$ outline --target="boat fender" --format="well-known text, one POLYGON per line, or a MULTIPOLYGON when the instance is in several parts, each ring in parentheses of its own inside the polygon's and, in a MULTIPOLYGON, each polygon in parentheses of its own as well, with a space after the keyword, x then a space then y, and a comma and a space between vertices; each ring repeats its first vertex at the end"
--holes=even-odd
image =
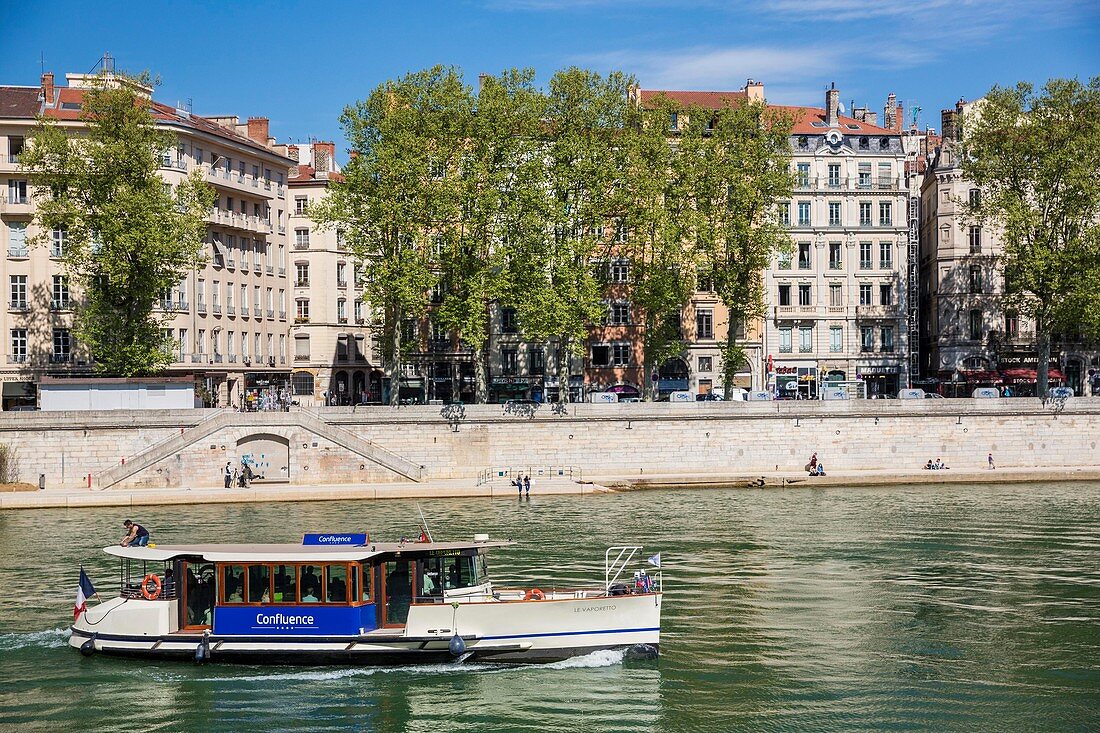
POLYGON ((95 636, 92 636, 80 646, 80 653, 86 657, 90 657, 96 652, 95 643, 95 636))
POLYGON ((540 601, 545 599, 545 595, 544 592, 537 588, 532 588, 525 593, 524 600, 538 600, 540 601))
POLYGON ((144 598, 148 600, 154 600, 160 597, 162 589, 162 583, 160 577, 154 573, 149 573, 143 579, 141 585, 141 591, 144 598), (149 585, 154 585, 151 591, 149 585))
POLYGON ((463 655, 466 651, 466 643, 457 633, 450 639, 449 648, 450 653, 456 657, 463 655))
POLYGON ((194 660, 196 664, 204 664, 210 660, 210 650, 208 637, 204 635, 202 641, 197 645, 194 656, 194 660))

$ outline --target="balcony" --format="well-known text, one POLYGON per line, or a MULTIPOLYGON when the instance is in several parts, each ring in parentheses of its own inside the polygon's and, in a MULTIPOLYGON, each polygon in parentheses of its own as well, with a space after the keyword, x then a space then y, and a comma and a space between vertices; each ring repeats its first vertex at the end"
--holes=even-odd
POLYGON ((259 275, 263 273, 263 266, 261 262, 257 261, 253 263, 253 270, 255 274, 259 275))
MULTIPOLYGON (((236 315, 236 307, 232 305, 228 305, 224 308, 227 315, 236 315)), ((215 310, 217 307, 215 305, 215 310)), ((217 310, 214 311, 217 312, 217 310)))
POLYGON ((279 313, 279 317, 282 321, 286 319, 286 312, 284 311, 280 311, 279 313))
POLYGON ((228 357, 228 363, 236 363, 237 361, 237 355, 235 354, 229 354, 228 357))
MULTIPOLYGON (((294 358, 294 362, 307 362, 310 360, 310 356, 307 354, 295 354, 294 358)), ((281 357, 280 363, 285 363, 281 357)))
POLYGON ((274 266, 270 265, 265 266, 266 274, 270 276, 274 274, 274 266))
POLYGON ((348 284, 346 280, 338 280, 337 285, 338 288, 347 288, 348 284))
POLYGON ((25 197, 0 199, 0 213, 15 215, 24 215, 28 216, 32 215, 32 205, 29 199, 25 197))
POLYGON ((191 363, 206 363, 206 355, 202 353, 191 354, 191 363))
POLYGON ((337 321, 338 324, 347 324, 349 319, 345 316, 338 316, 337 321))
POLYGON ((797 177, 794 186, 795 191, 826 191, 830 192, 851 191, 902 191, 906 185, 904 177, 874 177, 865 174, 852 177, 832 177, 828 176, 814 177, 797 177))
POLYGON ((898 305, 861 305, 856 307, 856 317, 859 319, 893 319, 898 317, 898 305))
POLYGON ((24 352, 24 354, 9 354, 7 357, 7 363, 12 364, 22 364, 27 363, 27 356, 24 352))
POLYGON ((49 362, 52 364, 60 364, 69 363, 71 360, 71 354, 65 353, 52 353, 49 357, 49 362))
POLYGON ((198 314, 207 314, 207 307, 206 303, 200 300, 197 304, 196 309, 198 314))
POLYGON ((284 276, 286 275, 286 271, 285 267, 279 267, 278 270, 278 275, 280 276, 284 276))
POLYGON ((309 250, 309 241, 302 241, 296 240, 294 244, 294 250, 309 250))
POLYGON ((295 324, 306 324, 310 322, 309 316, 297 316, 293 319, 295 324))
POLYGON ((250 311, 248 307, 243 305, 240 309, 240 315, 244 316, 248 316, 250 311))
POLYGON ((827 306, 825 310, 827 316, 837 316, 842 317, 847 314, 847 308, 844 306, 827 306))
POLYGON ((9 303, 9 310, 16 311, 29 311, 28 302, 25 300, 10 300, 9 303))
POLYGON ((223 363, 224 358, 222 354, 218 353, 212 354, 212 363, 218 364, 223 363))
POLYGON ((307 277, 302 279, 296 279, 294 287, 299 288, 309 288, 309 281, 307 277))
POLYGON ((211 308, 211 312, 214 314, 219 315, 223 312, 220 304, 212 304, 211 308))
POLYGON ((29 251, 27 247, 9 246, 8 251, 8 258, 25 258, 29 257, 29 251))
POLYGON ((67 299, 55 299, 51 301, 51 310, 58 311, 71 309, 71 300, 67 299))
POLYGON ((775 319, 811 318, 816 317, 818 311, 816 306, 810 305, 792 305, 788 306, 775 306, 775 319))

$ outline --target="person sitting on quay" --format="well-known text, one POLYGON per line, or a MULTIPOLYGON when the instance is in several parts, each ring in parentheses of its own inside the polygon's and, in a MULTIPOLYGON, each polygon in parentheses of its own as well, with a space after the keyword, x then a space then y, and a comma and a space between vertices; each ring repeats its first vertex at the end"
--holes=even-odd
POLYGON ((943 462, 941 458, 937 458, 935 466, 936 470, 945 470, 949 467, 943 462))
POLYGON ((929 459, 925 466, 924 465, 924 470, 931 470, 935 469, 935 465, 934 464, 933 459, 929 459))
POLYGON ((126 536, 120 541, 120 545, 124 547, 132 546, 137 547, 143 547, 148 545, 149 537, 148 531, 142 526, 127 519, 123 524, 127 531, 126 536))

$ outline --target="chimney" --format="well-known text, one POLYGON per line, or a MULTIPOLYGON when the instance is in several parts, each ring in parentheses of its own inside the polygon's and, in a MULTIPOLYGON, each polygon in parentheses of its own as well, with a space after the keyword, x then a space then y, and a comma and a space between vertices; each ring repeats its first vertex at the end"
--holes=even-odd
POLYGON ((831 127, 839 126, 839 90, 836 89, 834 81, 826 93, 826 124, 831 127))
POLYGON ((903 131, 904 121, 904 110, 903 103, 900 102, 896 104, 896 110, 893 129, 899 132, 903 131))
POLYGON ((51 106, 55 103, 54 73, 50 72, 44 72, 41 77, 41 85, 43 97, 45 104, 51 106))
POLYGON ((269 119, 265 117, 250 117, 247 121, 247 136, 252 140, 266 146, 269 140, 269 119))
POLYGON ((878 121, 877 112, 872 111, 868 110, 865 115, 865 122, 871 125, 878 126, 878 121))
POLYGON ((951 109, 941 110, 941 120, 942 138, 944 141, 957 139, 958 111, 951 109))
POLYGON ((747 100, 765 102, 764 84, 749 78, 744 89, 747 100))
POLYGON ((313 142, 312 160, 314 169, 318 172, 335 172, 335 145, 331 142, 313 142))
POLYGON ((478 89, 479 95, 483 88, 486 82, 490 77, 490 75, 485 73, 481 73, 478 77, 478 89))
POLYGON ((897 110, 896 105, 896 94, 890 93, 888 96, 886 104, 884 107, 883 127, 887 129, 896 129, 895 127, 896 123, 895 118, 897 110))
POLYGON ((295 161, 299 161, 299 149, 297 145, 287 145, 287 157, 288 157, 295 161))

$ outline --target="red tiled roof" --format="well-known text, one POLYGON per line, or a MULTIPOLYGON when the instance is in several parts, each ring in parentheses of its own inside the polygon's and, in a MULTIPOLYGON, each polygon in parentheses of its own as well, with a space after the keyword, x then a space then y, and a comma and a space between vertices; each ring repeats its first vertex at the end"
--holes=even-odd
POLYGON ((299 184, 307 184, 326 183, 334 181, 342 182, 344 179, 341 173, 333 171, 318 176, 316 170, 311 166, 302 164, 298 166, 298 173, 288 179, 288 185, 299 184))
POLYGON ((37 87, 0 86, 0 118, 33 119, 40 109, 39 94, 41 90, 37 87))

